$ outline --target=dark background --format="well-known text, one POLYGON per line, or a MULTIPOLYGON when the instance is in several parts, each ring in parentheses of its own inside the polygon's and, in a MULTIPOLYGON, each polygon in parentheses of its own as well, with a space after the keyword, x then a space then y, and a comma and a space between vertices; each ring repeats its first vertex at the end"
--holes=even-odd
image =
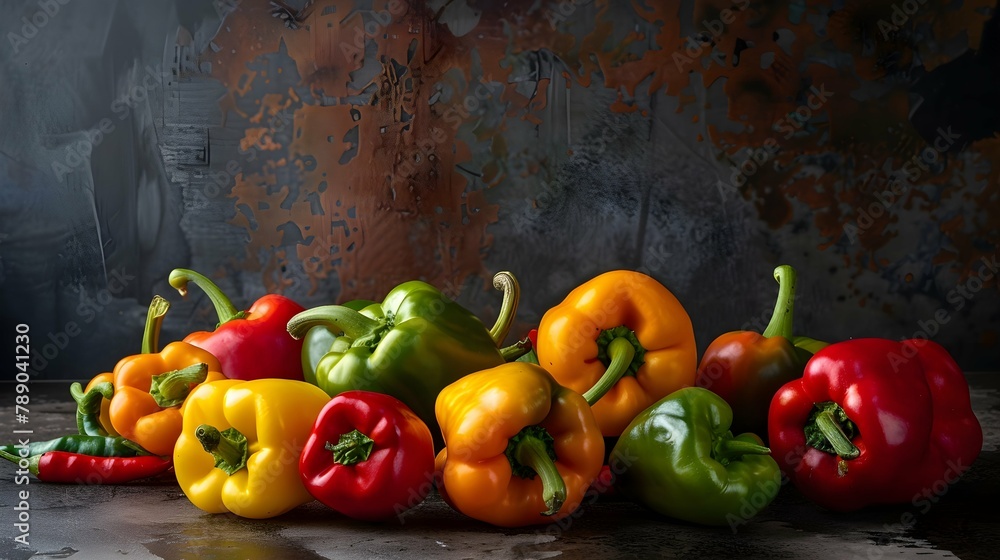
POLYGON ((0 329, 12 344, 16 323, 30 324, 35 378, 89 378, 138 350, 145 307, 156 292, 173 301, 163 340, 214 326, 213 308, 197 289, 184 301, 164 281, 172 267, 190 267, 214 277, 240 307, 273 290, 309 306, 362 297, 378 299, 400 281, 419 277, 436 284, 492 324, 500 298, 489 286, 493 273, 507 269, 518 275, 524 294, 515 334, 520 334, 577 284, 607 269, 630 268, 651 273, 675 293, 692 315, 700 350, 722 331, 764 327, 777 289, 770 272, 784 262, 799 270, 796 332, 831 341, 867 336, 898 338, 926 335, 946 346, 966 369, 997 370, 998 289, 991 267, 997 267, 1000 215, 1000 32, 995 1, 882 1, 514 2, 208 1, 6 0, 0 3, 0 329))

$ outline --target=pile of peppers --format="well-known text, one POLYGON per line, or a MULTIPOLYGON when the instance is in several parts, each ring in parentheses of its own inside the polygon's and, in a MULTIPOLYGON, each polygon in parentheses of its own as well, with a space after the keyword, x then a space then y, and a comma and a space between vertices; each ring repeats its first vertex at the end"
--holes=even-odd
POLYGON ((496 274, 493 286, 504 293, 492 328, 430 284, 414 280, 395 287, 381 301, 359 300, 307 309, 279 294, 266 295, 241 311, 210 278, 188 269, 174 269, 167 281, 184 297, 191 282, 200 288, 219 318, 215 330, 192 333, 160 349, 160 328, 171 304, 161 296, 152 297, 139 354, 120 359, 112 370, 71 386, 78 432, 49 441, 0 445, 0 455, 46 483, 121 484, 172 476, 193 505, 204 511, 256 519, 275 517, 316 499, 345 517, 374 522, 399 521, 435 490, 458 512, 495 526, 512 527, 560 522, 600 496, 610 494, 636 502, 660 516, 699 524, 741 526, 767 507, 789 479, 803 496, 832 511, 853 511, 872 504, 909 504, 923 489, 965 473, 979 455, 983 438, 961 370, 943 347, 927 340, 860 339, 830 344, 793 333, 796 271, 784 264, 773 271, 779 287, 772 317, 764 332, 736 331, 721 334, 698 359, 692 320, 679 300, 656 279, 635 271, 613 270, 583 283, 543 315, 536 329, 504 348, 517 308, 521 286, 508 271, 496 274))

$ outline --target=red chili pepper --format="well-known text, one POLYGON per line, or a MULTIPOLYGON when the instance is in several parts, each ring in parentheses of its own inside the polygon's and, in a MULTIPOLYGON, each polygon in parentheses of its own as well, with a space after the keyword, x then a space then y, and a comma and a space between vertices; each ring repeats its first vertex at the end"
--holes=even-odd
POLYGON ((168 470, 172 464, 170 460, 151 455, 134 457, 100 457, 60 451, 53 451, 28 458, 28 470, 43 482, 79 484, 119 484, 148 478, 162 473, 168 470))
POLYGON ((406 405, 391 396, 367 391, 348 391, 335 396, 320 413, 300 457, 300 473, 305 487, 317 499, 334 510, 357 519, 374 521, 388 519, 419 504, 429 492, 432 486, 434 467, 433 443, 429 429, 406 405))
POLYGON ((957 479, 979 455, 983 441, 982 429, 971 408, 969 387, 961 371, 947 351, 938 344, 925 340, 858 339, 834 344, 816 353, 806 366, 803 377, 784 385, 772 399, 769 414, 770 448, 779 465, 806 497, 831 510, 852 511, 870 504, 914 503, 924 492, 957 479))
POLYGON ((187 292, 187 284, 192 281, 203 290, 212 302, 219 317, 219 324, 214 331, 202 331, 189 334, 183 341, 208 351, 218 358, 222 367, 222 373, 233 379, 250 380, 262 378, 282 378, 303 380, 301 353, 303 342, 288 334, 286 327, 291 318, 305 309, 291 299, 278 295, 267 295, 257 300, 247 311, 239 311, 212 281, 197 272, 185 269, 175 269, 169 274, 168 282, 184 296, 187 292))

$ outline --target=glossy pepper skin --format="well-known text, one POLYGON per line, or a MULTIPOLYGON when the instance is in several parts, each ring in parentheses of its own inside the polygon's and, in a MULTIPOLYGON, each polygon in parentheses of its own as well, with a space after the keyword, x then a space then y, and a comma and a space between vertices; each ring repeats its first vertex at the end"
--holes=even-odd
POLYGON ((693 327, 687 312, 673 294, 653 278, 638 272, 619 270, 602 274, 571 291, 563 302, 547 311, 542 318, 538 329, 536 352, 539 363, 561 384, 582 394, 591 405, 604 436, 617 437, 637 414, 664 396, 680 388, 694 384, 697 358, 693 327))
MULTIPOLYGON (((476 316, 429 284, 419 281, 411 281, 400 285, 389 292, 381 304, 369 305, 359 312, 344 306, 322 306, 300 313, 289 322, 287 331, 296 337, 302 337, 314 327, 325 326, 345 334, 335 339, 328 352, 316 367, 316 384, 331 396, 350 390, 362 390, 390 394, 410 407, 436 434, 437 425, 434 415, 434 402, 441 389, 465 375, 504 363, 499 344, 476 316)), ((511 317, 502 315, 498 323, 509 322, 511 317)))
POLYGON ((313 499, 301 482, 298 466, 299 455, 308 438, 317 417, 330 398, 316 386, 300 381, 281 379, 263 379, 248 381, 228 379, 198 385, 183 405, 183 428, 173 453, 176 476, 181 489, 195 506, 209 513, 231 512, 242 517, 261 519, 279 515, 313 499))
POLYGON ((750 432, 767 437, 767 420, 771 399, 784 384, 800 377, 810 357, 827 344, 803 337, 793 337, 792 324, 796 282, 796 271, 786 264, 775 268, 774 275, 779 284, 779 293, 771 320, 762 334, 751 331, 736 331, 723 334, 714 340, 705 351, 698 369, 695 385, 708 389, 725 399, 733 411, 733 432, 750 432))
POLYGON ((199 286, 211 300, 219 317, 219 324, 214 331, 202 331, 189 334, 184 341, 207 351, 216 356, 221 364, 223 374, 230 378, 245 380, 264 378, 279 378, 303 380, 301 356, 303 343, 288 336, 285 327, 289 319, 305 309, 289 298, 274 294, 262 296, 247 311, 239 311, 212 281, 197 272, 185 269, 174 269, 167 280, 182 296, 186 296, 188 283, 192 282, 199 286))
POLYGON ((115 436, 119 435, 111 424, 109 415, 110 401, 114 394, 113 373, 107 372, 95 376, 84 390, 79 383, 75 382, 70 387, 71 396, 77 404, 76 418, 79 434, 93 436, 115 436))
POLYGON ((8 445, 0 446, 0 451, 8 455, 26 457, 40 455, 50 451, 62 451, 93 456, 112 456, 131 457, 149 454, 133 442, 120 437, 98 436, 74 434, 46 441, 31 442, 27 445, 8 445))
MULTIPOLYGON (((171 467, 171 461, 157 456, 149 455, 133 457, 107 456, 93 456, 64 451, 50 451, 28 458, 28 471, 43 482, 74 484, 120 484, 152 477, 165 472, 171 467)), ((11 460, 18 461, 9 457, 3 457, 11 460)), ((0 451, 0 456, 6 455, 0 451)))
POLYGON ((853 511, 872 504, 914 503, 925 492, 942 482, 951 483, 969 467, 982 449, 983 431, 971 408, 969 388, 961 370, 943 347, 929 340, 855 339, 831 345, 820 351, 808 362, 803 377, 782 387, 772 400, 769 417, 771 446, 784 472, 805 496, 823 507, 837 511, 853 511))
MULTIPOLYGON (((329 353, 334 342, 337 338, 345 334, 341 331, 324 326, 310 328, 303 338, 302 353, 301 352, 304 380, 313 384, 317 384, 316 369, 323 357, 329 353)), ((353 300, 342 304, 343 306, 356 311, 360 311, 368 306, 377 303, 369 300, 353 300)))
POLYGON ((388 395, 365 391, 348 391, 333 398, 320 413, 300 457, 299 469, 303 483, 312 496, 334 510, 356 519, 374 521, 390 519, 419 504, 430 491, 434 473, 434 448, 430 430, 404 403, 388 395))
POLYGON ((638 415, 621 435, 611 455, 625 467, 615 480, 615 488, 626 496, 661 514, 681 520, 708 525, 739 525, 757 513, 774 499, 781 486, 780 468, 756 435, 747 433, 734 437, 731 431, 732 411, 722 398, 703 388, 689 387, 672 393, 638 415))
POLYGON ((572 514, 580 505, 589 486, 598 476, 603 463, 604 441, 589 406, 580 395, 560 385, 542 368, 531 363, 513 362, 465 376, 442 390, 436 402, 437 415, 446 444, 436 461, 441 472, 439 489, 449 504, 466 515, 499 526, 511 527, 550 523, 572 514))
POLYGON ((78 425, 87 433, 101 433, 105 419, 112 429, 106 431, 129 439, 155 455, 167 456, 172 454, 174 444, 181 430, 180 404, 197 383, 224 378, 218 360, 209 352, 183 342, 173 342, 158 352, 160 326, 171 304, 159 296, 154 296, 149 307, 141 353, 121 359, 110 374, 100 374, 91 381, 82 396, 77 383, 70 389, 78 403, 78 425), (104 399, 108 403, 105 417, 103 406, 104 399), (102 414, 99 424, 96 420, 97 414, 102 414))
POLYGON ((171 456, 176 441, 181 432, 182 418, 180 406, 192 389, 200 383, 224 379, 219 362, 211 353, 184 342, 174 342, 167 345, 161 352, 153 354, 141 354, 124 358, 114 367, 114 395, 110 402, 109 417, 117 433, 135 442, 155 455, 171 456))

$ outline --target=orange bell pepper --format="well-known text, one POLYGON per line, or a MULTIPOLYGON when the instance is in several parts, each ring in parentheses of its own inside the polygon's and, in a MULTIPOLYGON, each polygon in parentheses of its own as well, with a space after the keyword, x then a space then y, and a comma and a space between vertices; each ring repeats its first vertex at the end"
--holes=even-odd
POLYGON ((549 523, 570 515, 579 507, 590 484, 597 478, 603 463, 604 441, 587 404, 580 395, 557 384, 551 376, 537 365, 521 362, 513 362, 468 375, 444 388, 436 399, 435 410, 446 445, 436 460, 441 476, 439 490, 449 504, 466 515, 496 525, 510 527, 549 523))
POLYGON ((547 311, 541 319, 537 335, 537 355, 539 363, 561 384, 582 394, 590 404, 603 434, 609 437, 619 436, 636 415, 673 391, 694 384, 697 364, 697 354, 692 323, 686 311, 674 295, 655 279, 638 272, 619 270, 602 274, 571 291, 563 302, 547 311))
POLYGON ((210 353, 185 342, 170 343, 160 352, 154 353, 158 345, 159 329, 169 304, 165 299, 155 295, 150 308, 143 340, 142 353, 120 359, 112 372, 98 375, 88 384, 88 388, 111 377, 115 394, 107 404, 107 415, 103 409, 100 417, 102 425, 110 424, 113 432, 137 443, 155 455, 171 455, 176 441, 181 432, 182 421, 180 405, 194 386, 203 382, 224 379, 219 361, 210 353))

